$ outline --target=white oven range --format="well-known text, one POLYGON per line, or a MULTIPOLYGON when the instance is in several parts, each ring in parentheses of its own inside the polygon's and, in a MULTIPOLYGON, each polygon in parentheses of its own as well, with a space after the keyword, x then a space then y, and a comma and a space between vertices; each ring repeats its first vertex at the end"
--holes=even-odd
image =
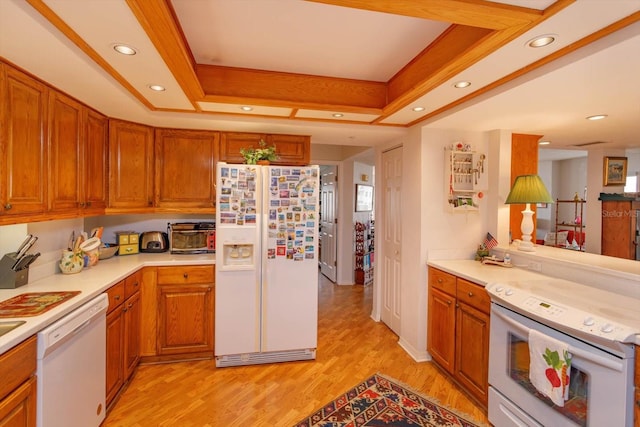
POLYGON ((486 288, 492 300, 490 332, 489 383, 489 422, 498 427, 525 426, 584 427, 607 426, 631 427, 633 423, 633 392, 634 344, 640 334, 640 299, 618 294, 560 279, 549 278, 534 280, 491 283, 486 288), (529 343, 532 329, 567 347, 571 362, 567 398, 562 406, 555 404, 535 388, 529 379, 530 364, 529 343))

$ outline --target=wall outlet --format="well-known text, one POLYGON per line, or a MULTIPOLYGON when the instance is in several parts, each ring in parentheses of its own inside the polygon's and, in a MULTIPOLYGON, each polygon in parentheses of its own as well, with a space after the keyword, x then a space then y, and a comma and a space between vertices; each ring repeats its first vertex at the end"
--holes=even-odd
POLYGON ((533 271, 540 272, 541 270, 541 263, 539 262, 529 261, 528 264, 528 269, 533 271))

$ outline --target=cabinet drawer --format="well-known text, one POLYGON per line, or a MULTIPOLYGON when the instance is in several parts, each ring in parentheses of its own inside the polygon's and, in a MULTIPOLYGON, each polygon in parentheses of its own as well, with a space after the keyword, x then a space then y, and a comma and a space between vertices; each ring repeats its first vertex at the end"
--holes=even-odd
POLYGON ((108 313, 112 311, 125 301, 125 290, 124 281, 120 281, 107 290, 108 300, 109 300, 108 313))
POLYGON ((124 281, 125 299, 127 299, 136 292, 140 290, 141 288, 142 277, 141 270, 134 273, 127 277, 124 281))
POLYGON ((212 266, 186 266, 184 267, 158 267, 157 272, 157 284, 183 284, 214 283, 214 271, 212 266))
POLYGON ((444 292, 455 297, 456 293, 456 278, 455 276, 440 270, 429 267, 429 282, 431 286, 444 292))
POLYGON ((468 281, 458 278, 457 281, 457 291, 456 296, 459 301, 467 304, 487 314, 490 312, 490 298, 484 287, 468 281))
POLYGON ((0 401, 4 398, 32 375, 36 370, 36 351, 37 347, 35 335, 0 356, 0 401))

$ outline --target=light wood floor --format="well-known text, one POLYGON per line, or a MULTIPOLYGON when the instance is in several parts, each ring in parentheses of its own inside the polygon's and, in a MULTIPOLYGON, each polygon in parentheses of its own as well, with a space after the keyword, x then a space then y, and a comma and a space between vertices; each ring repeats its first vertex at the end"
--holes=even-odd
POLYGON ((370 317, 372 302, 371 287, 353 286, 336 286, 320 275, 320 300, 317 360, 310 361, 239 367, 216 368, 213 360, 140 366, 132 381, 104 422, 103 427, 194 426, 240 427, 267 426, 291 426, 375 372, 394 378, 442 404, 467 414, 476 421, 488 423, 486 415, 436 368, 430 362, 416 363, 397 343, 398 337, 383 324, 374 322, 370 317))

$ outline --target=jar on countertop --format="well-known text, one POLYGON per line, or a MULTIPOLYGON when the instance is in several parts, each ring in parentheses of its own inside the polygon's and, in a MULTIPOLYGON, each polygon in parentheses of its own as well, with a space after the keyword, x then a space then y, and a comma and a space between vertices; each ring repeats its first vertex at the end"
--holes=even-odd
POLYGON ((63 274, 70 274, 79 273, 84 267, 84 263, 82 251, 77 251, 63 250, 61 258, 59 262, 59 266, 60 270, 63 274))

